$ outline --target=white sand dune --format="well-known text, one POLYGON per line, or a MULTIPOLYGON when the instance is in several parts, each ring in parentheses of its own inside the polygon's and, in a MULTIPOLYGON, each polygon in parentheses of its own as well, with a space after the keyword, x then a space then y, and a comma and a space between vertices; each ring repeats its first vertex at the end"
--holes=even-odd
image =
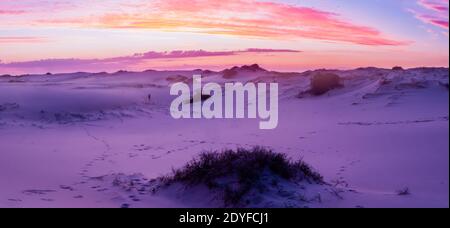
MULTIPOLYGON (((317 207, 449 207, 449 105, 448 84, 449 74, 447 68, 424 68, 401 70, 367 68, 345 71, 329 71, 341 77, 343 86, 320 96, 297 97, 301 92, 308 90, 310 78, 315 72, 293 73, 278 73, 250 67, 234 69, 232 74, 224 77, 224 72, 184 71, 156 71, 89 74, 85 73, 0 77, 0 207, 158 207, 211 207, 216 205, 202 199, 202 189, 193 189, 191 194, 151 194, 147 192, 129 191, 113 185, 112 177, 137 178, 142 182, 170 173, 172 169, 180 167, 204 150, 220 150, 227 148, 265 146, 296 159, 302 158, 322 174, 327 182, 343 191, 322 195, 322 199, 306 206, 317 207), (258 127, 258 120, 244 119, 191 119, 175 120, 169 116, 169 105, 173 98, 169 94, 169 85, 175 81, 191 78, 193 74, 202 74, 205 82, 278 82, 280 86, 279 125, 275 130, 262 131, 258 127), (399 195, 397 191, 409 188, 410 195, 399 195)), ((313 193, 321 190, 310 188, 313 193)))

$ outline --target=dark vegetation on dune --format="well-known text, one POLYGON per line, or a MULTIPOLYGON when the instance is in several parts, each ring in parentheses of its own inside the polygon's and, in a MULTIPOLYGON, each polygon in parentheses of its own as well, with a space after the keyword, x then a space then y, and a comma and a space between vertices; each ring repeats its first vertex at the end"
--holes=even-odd
POLYGON ((190 81, 188 80, 192 80, 191 79, 185 76, 181 75, 173 75, 168 77, 167 76, 166 80, 171 83, 175 83, 180 82, 186 83, 190 81))
POLYGON ((319 73, 315 75, 314 75, 311 80, 311 86, 310 93, 314 95, 321 95, 333 89, 335 89, 341 87, 340 77, 338 75, 331 73, 319 73))
POLYGON ((407 187, 404 188, 397 191, 397 195, 403 196, 410 195, 411 193, 409 188, 407 187))
POLYGON ((396 66, 392 68, 392 70, 397 71, 403 71, 404 69, 400 66, 396 66))
POLYGON ((239 67, 236 66, 229 69, 226 69, 222 71, 223 78, 228 79, 232 79, 237 76, 239 72, 254 72, 252 73, 259 72, 266 72, 268 71, 262 68, 257 64, 253 64, 251 65, 246 65, 239 67))
POLYGON ((222 72, 223 76, 223 78, 228 79, 234 78, 238 73, 235 69, 227 69, 222 72))
POLYGON ((160 178, 163 184, 167 186, 176 183, 181 183, 187 186, 193 186, 204 185, 209 189, 219 192, 225 205, 232 206, 236 206, 240 204, 245 196, 257 187, 259 192, 264 192, 268 185, 277 185, 272 182, 268 183, 263 177, 268 175, 278 181, 287 181, 291 182, 306 181, 309 183, 323 184, 323 177, 312 169, 309 165, 300 160, 295 162, 292 161, 283 154, 273 152, 267 149, 259 147, 249 149, 227 150, 221 153, 209 152, 202 153, 198 158, 191 161, 184 167, 178 170, 174 170, 172 175, 160 178))
POLYGON ((310 86, 309 90, 302 92, 299 94, 299 98, 303 97, 305 95, 310 94, 308 95, 318 96, 322 95, 334 89, 336 89, 342 87, 341 80, 341 79, 337 74, 325 72, 318 72, 320 73, 316 73, 311 77, 310 86))

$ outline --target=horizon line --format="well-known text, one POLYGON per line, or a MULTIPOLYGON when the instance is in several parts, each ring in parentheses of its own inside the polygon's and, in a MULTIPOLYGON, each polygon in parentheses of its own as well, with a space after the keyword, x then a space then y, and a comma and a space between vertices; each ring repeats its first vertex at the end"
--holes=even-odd
POLYGON ((367 66, 343 68, 321 68, 311 69, 299 71, 282 71, 272 70, 265 68, 260 67, 260 64, 256 63, 248 65, 237 65, 219 70, 204 69, 200 68, 192 69, 148 69, 140 71, 126 70, 122 69, 113 71, 105 71, 91 72, 85 71, 63 72, 57 72, 35 73, 15 74, 1 73, 0 77, 19 77, 30 76, 57 75, 80 74, 108 74, 131 73, 143 73, 152 71, 155 72, 168 72, 172 71, 177 72, 185 71, 183 72, 196 71, 208 71, 214 73, 218 73, 235 68, 251 67, 255 65, 259 67, 260 70, 268 72, 279 73, 297 73, 301 74, 310 71, 349 71, 363 69, 367 69, 371 68, 383 70, 394 70, 394 68, 399 67, 403 70, 426 69, 450 69, 449 66, 423 66, 404 68, 401 66, 395 65, 390 68, 383 67, 367 66))

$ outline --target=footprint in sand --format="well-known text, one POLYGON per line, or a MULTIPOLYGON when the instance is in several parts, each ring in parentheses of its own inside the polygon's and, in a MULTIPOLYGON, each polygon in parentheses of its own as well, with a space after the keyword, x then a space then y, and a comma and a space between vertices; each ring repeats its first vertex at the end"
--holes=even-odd
POLYGON ((53 190, 39 190, 31 189, 33 190, 28 190, 22 191, 23 194, 28 195, 45 195, 49 193, 53 193, 57 191, 53 190))
POLYGON ((73 191, 74 191, 74 188, 70 186, 62 185, 60 185, 60 188, 64 190, 73 191))
POLYGON ((138 202, 141 200, 139 199, 135 196, 134 195, 130 195, 129 198, 133 201, 138 202))
POLYGON ((127 204, 125 203, 121 205, 120 208, 129 208, 130 206, 130 204, 127 204))
POLYGON ((140 156, 137 154, 133 153, 129 153, 128 156, 130 158, 134 158, 140 156))

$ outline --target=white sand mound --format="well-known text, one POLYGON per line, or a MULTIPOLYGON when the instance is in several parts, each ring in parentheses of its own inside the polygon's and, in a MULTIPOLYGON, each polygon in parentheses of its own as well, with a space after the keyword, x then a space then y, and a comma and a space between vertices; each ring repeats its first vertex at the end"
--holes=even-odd
POLYGON ((236 175, 213 179, 219 187, 211 188, 206 181, 194 185, 176 181, 152 194, 151 189, 167 182, 150 181, 174 169, 179 170, 202 151, 221 151, 225 148, 250 148, 256 145, 270 148, 295 159, 304 159, 318 170, 333 187, 303 180, 283 179, 266 170, 261 171, 258 180, 264 191, 255 186, 234 204, 243 207, 288 207, 449 207, 449 161, 448 88, 449 74, 447 68, 422 68, 397 70, 373 68, 363 68, 352 70, 320 70, 301 73, 285 73, 250 69, 239 69, 238 76, 225 80, 221 72, 203 71, 151 71, 137 72, 56 74, 52 75, 0 76, 0 199, 0 207, 219 207, 224 206, 224 183, 229 183, 233 191, 236 175), (271 131, 260 131, 256 121, 251 119, 196 119, 174 120, 169 113, 169 107, 174 97, 169 95, 169 87, 172 82, 191 78, 193 74, 203 74, 202 82, 279 82, 279 126, 271 131), (340 76, 343 87, 328 91, 324 96, 310 96, 298 100, 299 92, 309 90, 312 76, 319 72, 328 72, 340 76), (143 173, 131 177, 119 174, 143 173))
MULTIPOLYGON (((252 149, 237 149, 236 151, 228 150, 221 153, 204 153, 179 170, 175 170, 172 175, 160 177, 150 181, 140 174, 129 175, 115 174, 100 178, 106 183, 110 183, 118 189, 134 195, 150 195, 154 197, 161 197, 179 202, 184 205, 190 207, 202 206, 203 207, 309 207, 320 206, 323 199, 340 198, 340 193, 346 191, 325 183, 320 175, 303 162, 291 162, 282 154, 278 154, 266 149, 256 147, 252 149)), ((139 201, 134 197, 130 197, 133 202, 139 201)), ((130 206, 134 202, 124 204, 130 206)))

